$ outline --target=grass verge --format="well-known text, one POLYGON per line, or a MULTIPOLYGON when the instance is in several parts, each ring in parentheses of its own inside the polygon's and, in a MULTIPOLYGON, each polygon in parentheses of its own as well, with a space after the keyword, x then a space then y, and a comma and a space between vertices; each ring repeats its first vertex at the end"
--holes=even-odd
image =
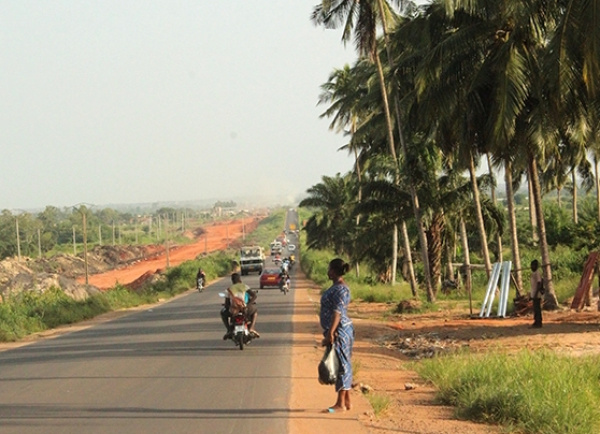
POLYGON ((413 367, 422 377, 432 382, 438 390, 439 401, 455 407, 457 418, 502 425, 510 432, 560 434, 585 434, 600 431, 600 411, 597 404, 600 398, 600 356, 576 358, 558 355, 549 351, 532 352, 525 350, 515 354, 490 353, 483 355, 461 354, 420 361, 413 367))

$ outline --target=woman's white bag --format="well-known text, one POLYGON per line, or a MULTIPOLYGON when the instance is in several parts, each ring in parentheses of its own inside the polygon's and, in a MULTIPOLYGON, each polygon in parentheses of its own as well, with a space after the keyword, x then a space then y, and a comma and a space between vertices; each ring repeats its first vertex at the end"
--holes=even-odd
POLYGON ((331 344, 326 347, 324 355, 318 366, 319 382, 322 384, 335 384, 337 380, 339 372, 339 361, 336 353, 331 344))

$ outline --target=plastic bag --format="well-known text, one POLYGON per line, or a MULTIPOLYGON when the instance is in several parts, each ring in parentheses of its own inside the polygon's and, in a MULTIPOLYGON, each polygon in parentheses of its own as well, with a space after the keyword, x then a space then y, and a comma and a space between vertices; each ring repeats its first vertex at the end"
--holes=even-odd
POLYGON ((328 385, 335 384, 337 380, 339 372, 339 361, 336 353, 332 346, 328 345, 326 349, 323 357, 318 366, 319 382, 322 384, 326 384, 328 385))

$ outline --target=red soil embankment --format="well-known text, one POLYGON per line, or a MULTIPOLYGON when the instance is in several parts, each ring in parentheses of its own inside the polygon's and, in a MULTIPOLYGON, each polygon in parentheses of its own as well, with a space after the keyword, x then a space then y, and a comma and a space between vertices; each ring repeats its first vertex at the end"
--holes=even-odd
MULTIPOLYGON (((260 219, 256 218, 251 220, 238 220, 223 222, 217 222, 209 226, 204 227, 205 233, 192 244, 169 249, 169 266, 176 266, 186 261, 195 259, 199 255, 225 249, 232 241, 242 238, 244 231, 248 233, 255 229, 260 219)), ((167 267, 167 261, 166 252, 150 259, 144 260, 125 267, 94 275, 88 277, 89 284, 102 289, 112 288, 117 283, 124 285, 129 284, 148 272, 154 273, 167 267)), ((78 281, 83 282, 86 278, 79 278, 78 281)))

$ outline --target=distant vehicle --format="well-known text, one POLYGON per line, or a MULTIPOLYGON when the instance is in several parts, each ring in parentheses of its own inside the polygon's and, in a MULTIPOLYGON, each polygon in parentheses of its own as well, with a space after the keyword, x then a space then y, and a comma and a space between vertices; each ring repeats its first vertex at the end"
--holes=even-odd
POLYGON ((274 242, 270 244, 271 254, 272 255, 281 254, 282 252, 282 243, 278 241, 274 241, 274 242))
POLYGON ((267 287, 279 287, 279 276, 282 271, 278 268, 265 268, 260 276, 260 289, 267 287))
POLYGON ((287 250, 291 252, 291 251, 295 251, 296 250, 296 246, 293 244, 288 244, 287 249, 287 250))
POLYGON ((240 249, 240 270, 242 275, 246 275, 251 272, 255 272, 262 273, 264 266, 265 257, 264 256, 263 249, 259 246, 245 246, 240 249))

